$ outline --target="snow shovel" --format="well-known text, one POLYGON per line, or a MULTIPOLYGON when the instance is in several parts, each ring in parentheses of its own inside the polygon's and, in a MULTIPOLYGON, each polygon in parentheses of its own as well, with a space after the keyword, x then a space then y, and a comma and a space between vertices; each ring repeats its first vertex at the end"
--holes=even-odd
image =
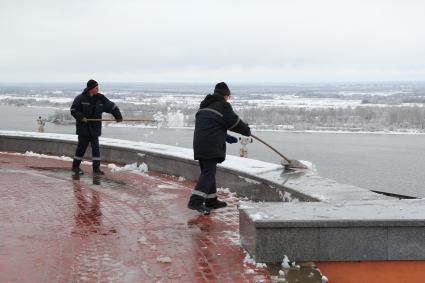
POLYGON ((299 161, 297 160, 292 160, 288 158, 281 153, 273 147, 266 142, 259 138, 254 135, 251 134, 252 137, 265 145, 271 149, 284 159, 280 161, 282 162, 281 163, 285 168, 304 169, 308 169, 308 167, 299 161))
MULTIPOLYGON (((124 119, 123 122, 125 121, 134 122, 156 122, 155 120, 147 119, 124 119)), ((88 122, 114 122, 117 120, 113 119, 87 119, 88 122)))

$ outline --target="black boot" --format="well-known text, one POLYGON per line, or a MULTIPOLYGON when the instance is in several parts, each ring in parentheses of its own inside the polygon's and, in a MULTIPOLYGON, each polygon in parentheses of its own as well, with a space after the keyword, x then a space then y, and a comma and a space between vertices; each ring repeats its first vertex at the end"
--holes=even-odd
POLYGON ((82 175, 85 173, 78 167, 74 167, 73 166, 72 171, 74 174, 75 175, 82 175))
POLYGON ((216 209, 223 208, 227 206, 227 203, 223 201, 220 201, 216 198, 211 198, 213 199, 206 199, 205 204, 207 208, 212 209, 216 209))
POLYGON ((95 167, 94 169, 93 167, 93 174, 96 175, 103 175, 106 174, 102 171, 101 171, 99 167, 95 167))
POLYGON ((189 209, 195 210, 199 212, 204 215, 208 215, 210 213, 210 209, 207 208, 204 204, 204 198, 200 197, 202 196, 194 195, 192 194, 189 201, 188 206, 189 209))

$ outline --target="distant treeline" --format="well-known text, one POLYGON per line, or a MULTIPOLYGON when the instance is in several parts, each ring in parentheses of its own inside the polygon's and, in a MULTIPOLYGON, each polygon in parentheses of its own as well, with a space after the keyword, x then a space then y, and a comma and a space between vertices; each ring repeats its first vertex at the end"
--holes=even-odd
POLYGON ((335 129, 340 130, 363 131, 378 131, 387 130, 391 131, 413 129, 421 131, 425 131, 425 107, 412 106, 406 107, 382 107, 366 106, 368 107, 344 108, 298 108, 279 107, 240 109, 238 112, 245 120, 260 127, 277 127, 277 125, 292 125, 294 130, 328 130, 335 129))
MULTIPOLYGON (((425 107, 411 106, 395 106, 387 107, 361 106, 353 108, 300 108, 278 107, 247 107, 235 108, 240 117, 251 125, 255 125, 257 129, 277 129, 306 130, 336 130, 359 131, 393 131, 416 130, 421 132, 425 132, 425 107)), ((196 109, 181 105, 166 106, 162 105, 145 105, 123 104, 120 107, 126 118, 155 118, 159 115, 165 117, 164 126, 167 126, 167 114, 171 114, 179 112, 184 115, 184 120, 180 126, 194 126, 196 109)), ((50 117, 48 121, 60 124, 68 124, 74 121, 68 110, 58 110, 50 117)))

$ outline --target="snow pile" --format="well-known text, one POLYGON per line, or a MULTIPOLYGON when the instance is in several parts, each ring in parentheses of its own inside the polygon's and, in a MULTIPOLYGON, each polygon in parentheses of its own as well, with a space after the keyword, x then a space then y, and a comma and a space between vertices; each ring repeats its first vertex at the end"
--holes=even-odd
POLYGON ((288 275, 290 269, 293 269, 300 270, 300 266, 295 263, 294 261, 290 261, 288 257, 285 254, 283 260, 281 264, 281 268, 278 273, 278 276, 273 276, 272 279, 274 279, 275 282, 287 282, 286 279, 288 275))
POLYGON ((225 188, 219 187, 221 188, 217 188, 217 193, 218 191, 219 196, 226 198, 226 201, 238 201, 239 199, 236 193, 232 192, 231 192, 229 188, 225 188))
POLYGON ((310 170, 316 172, 317 172, 317 169, 315 165, 310 161, 303 160, 299 160, 299 162, 300 162, 310 170))
POLYGON ((290 261, 288 257, 286 256, 288 255, 284 255, 283 262, 282 260, 281 266, 284 270, 287 269, 294 268, 299 269, 300 267, 300 266, 295 264, 297 263, 293 261, 290 261))
POLYGON ((128 171, 135 173, 147 173, 148 171, 148 166, 144 163, 143 163, 138 166, 137 163, 128 164, 123 167, 120 167, 112 163, 110 163, 109 165, 108 163, 108 168, 112 170, 110 171, 113 173, 119 172, 128 171))

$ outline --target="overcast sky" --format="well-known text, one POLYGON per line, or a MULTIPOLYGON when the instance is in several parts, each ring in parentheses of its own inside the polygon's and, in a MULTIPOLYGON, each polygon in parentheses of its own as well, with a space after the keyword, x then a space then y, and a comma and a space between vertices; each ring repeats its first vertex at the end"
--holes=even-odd
POLYGON ((326 1, 304 0, 273 1, 259 0, 232 0, 222 1, 182 0, 150 1, 122 0, 118 1, 106 0, 40 0, 36 1, 0 0, 0 82, 78 82, 93 78, 105 82, 203 82, 218 81, 267 83, 276 82, 406 80, 425 80, 425 1, 401 0, 330 0, 326 1))

